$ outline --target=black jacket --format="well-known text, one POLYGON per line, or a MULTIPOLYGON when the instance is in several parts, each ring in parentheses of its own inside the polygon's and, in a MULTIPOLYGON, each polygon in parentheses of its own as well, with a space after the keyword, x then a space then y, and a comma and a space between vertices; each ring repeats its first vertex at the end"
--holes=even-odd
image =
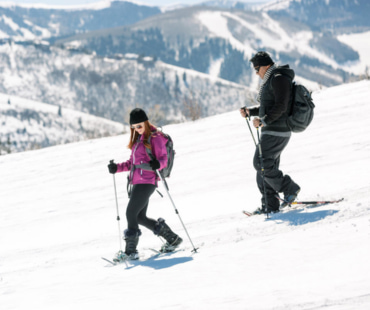
POLYGON ((250 116, 259 116, 265 124, 262 128, 262 131, 271 131, 286 132, 290 131, 286 121, 291 108, 292 96, 292 84, 295 74, 293 70, 289 68, 289 65, 284 65, 273 70, 269 79, 264 85, 262 90, 260 106, 258 108, 250 109, 250 116))

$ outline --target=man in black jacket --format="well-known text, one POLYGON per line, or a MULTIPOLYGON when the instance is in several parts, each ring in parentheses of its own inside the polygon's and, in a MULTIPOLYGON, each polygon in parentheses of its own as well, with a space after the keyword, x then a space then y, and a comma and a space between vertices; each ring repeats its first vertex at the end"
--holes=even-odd
POLYGON ((243 117, 250 116, 257 116, 253 120, 254 127, 261 127, 261 138, 260 142, 263 156, 264 176, 265 181, 263 182, 258 146, 256 149, 253 162, 255 168, 257 172, 257 184, 262 196, 262 208, 258 208, 254 213, 278 212, 281 203, 277 197, 280 193, 284 193, 284 201, 280 207, 284 207, 295 200, 301 188, 287 175, 284 175, 279 169, 280 159, 280 155, 290 140, 291 132, 287 124, 288 111, 291 109, 292 97, 292 82, 295 75, 294 71, 288 65, 280 66, 275 65, 268 53, 262 51, 253 56, 251 60, 256 73, 262 80, 257 99, 259 103, 259 107, 249 109, 243 108, 239 111, 243 117), (266 190, 266 202, 264 196, 264 190, 266 190))

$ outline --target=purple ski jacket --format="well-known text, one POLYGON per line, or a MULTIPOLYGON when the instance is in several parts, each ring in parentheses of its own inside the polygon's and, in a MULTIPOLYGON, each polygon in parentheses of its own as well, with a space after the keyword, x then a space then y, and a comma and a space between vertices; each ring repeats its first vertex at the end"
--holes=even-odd
MULTIPOLYGON (((135 165, 148 164, 151 160, 151 159, 147 152, 143 142, 143 135, 139 137, 139 141, 133 145, 131 155, 129 160, 123 163, 117 164, 117 172, 131 171, 133 167, 134 170, 130 173, 131 184, 150 184, 157 185, 157 181, 161 179, 156 175, 155 171, 151 171, 139 168, 134 167, 132 166, 135 165)), ((152 153, 154 157, 158 160, 160 165, 159 171, 167 166, 167 156, 166 145, 167 139, 159 132, 155 132, 156 129, 153 126, 150 142, 152 149, 152 153)))

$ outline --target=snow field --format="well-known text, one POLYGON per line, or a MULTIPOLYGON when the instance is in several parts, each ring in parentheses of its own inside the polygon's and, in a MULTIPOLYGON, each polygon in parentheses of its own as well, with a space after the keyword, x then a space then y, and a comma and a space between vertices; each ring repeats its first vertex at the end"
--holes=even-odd
MULTIPOLYGON (((275 214, 268 221, 264 216, 246 217, 241 210, 253 211, 260 203, 252 161, 254 146, 247 125, 236 111, 192 122, 163 127, 174 139, 176 154, 174 172, 169 180, 170 192, 195 245, 200 248, 197 254, 191 254, 192 247, 168 198, 152 194, 148 216, 165 218, 172 229, 183 237, 182 251, 161 258, 144 260, 153 253, 148 248, 160 248, 161 242, 145 227, 138 248, 144 259, 128 268, 124 265, 111 267, 99 257, 111 258, 119 248, 118 229, 112 176, 106 170, 110 158, 120 163, 128 158, 127 135, 98 139, 0 157, 0 209, 0 303, 2 309, 108 309, 114 307, 144 309, 368 309, 370 305, 370 267, 368 263, 370 254, 370 186, 369 175, 370 142, 368 135, 370 124, 368 118, 370 107, 367 102, 370 90, 370 81, 362 81, 313 93, 316 106, 315 119, 305 133, 294 134, 281 159, 281 168, 303 187, 298 199, 346 199, 339 204, 275 214)), ((125 190, 126 173, 115 175, 118 193, 121 231, 125 228, 125 208, 127 201, 125 190)), ((161 185, 158 189, 165 195, 161 185)))

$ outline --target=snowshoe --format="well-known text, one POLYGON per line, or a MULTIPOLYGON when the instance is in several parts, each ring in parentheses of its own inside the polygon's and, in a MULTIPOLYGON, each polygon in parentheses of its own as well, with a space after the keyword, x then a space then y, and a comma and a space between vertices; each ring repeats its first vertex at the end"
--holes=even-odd
POLYGON ((113 262, 118 263, 122 263, 122 262, 131 260, 135 260, 139 259, 139 254, 136 252, 129 254, 124 253, 126 252, 121 251, 117 252, 117 253, 113 259, 113 262))
POLYGON ((165 222, 165 220, 161 218, 159 218, 155 228, 154 233, 159 236, 164 238, 167 242, 161 247, 160 252, 163 253, 173 252, 182 242, 183 240, 176 234, 175 234, 165 222))
POLYGON ((168 242, 164 243, 160 250, 161 253, 169 253, 175 251, 182 242, 183 241, 178 235, 176 239, 171 244, 168 242))
POLYGON ((300 191, 300 189, 298 189, 295 193, 284 196, 284 200, 280 206, 280 209, 282 209, 288 206, 295 201, 300 191))

